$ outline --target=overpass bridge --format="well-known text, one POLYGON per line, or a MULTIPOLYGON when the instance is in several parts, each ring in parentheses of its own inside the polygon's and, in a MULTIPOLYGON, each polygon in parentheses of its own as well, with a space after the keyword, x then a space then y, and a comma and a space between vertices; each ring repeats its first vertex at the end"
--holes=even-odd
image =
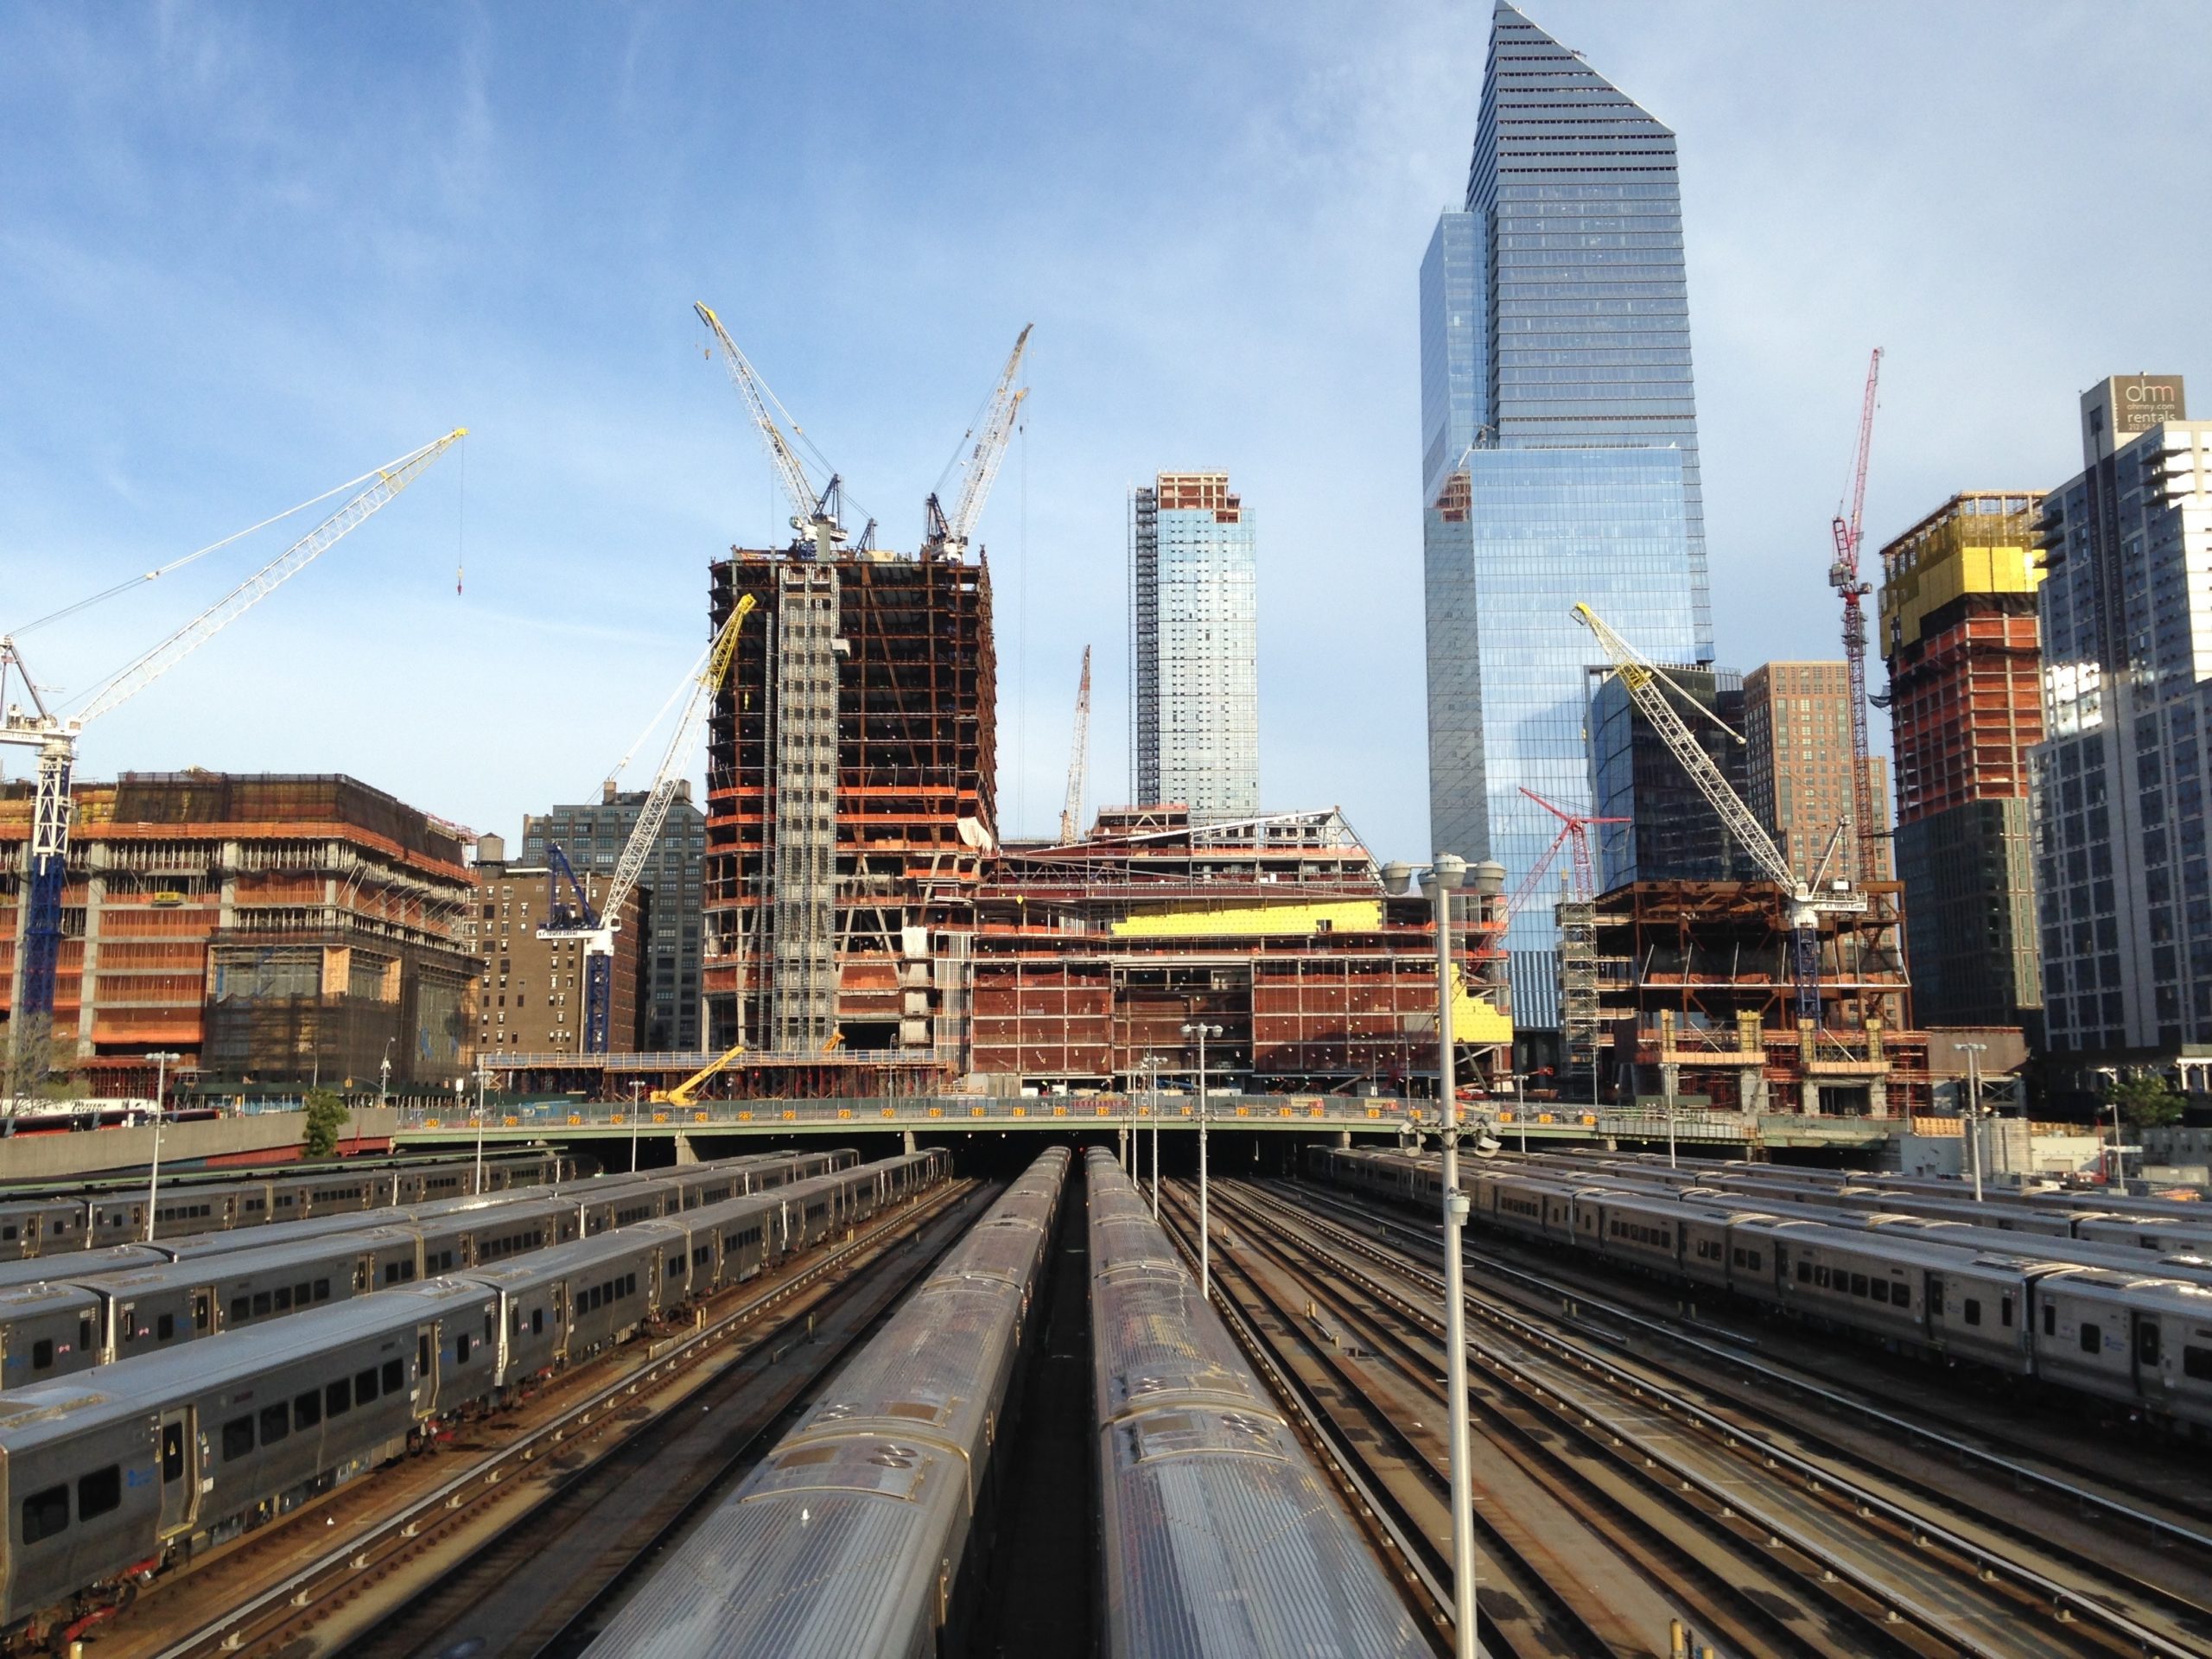
MULTIPOLYGON (((417 1111, 404 1114, 392 1135, 403 1148, 528 1141, 675 1141, 677 1158, 687 1157, 691 1141, 894 1133, 935 1144, 981 1133, 1100 1134, 1157 1127, 1164 1132, 1196 1134, 1201 1116, 1198 1096, 1166 1094, 1092 1096, 901 1096, 702 1102, 683 1107, 562 1101, 472 1111, 417 1111)), ((1393 1141, 1416 1110, 1433 1127, 1433 1103, 1389 1096, 1214 1095, 1204 1103, 1208 1131, 1393 1141)), ((1675 1144, 1706 1155, 1748 1155, 1773 1147, 1873 1150, 1902 1132, 1900 1119, 1744 1114, 1684 1108, 1671 1116, 1675 1144)), ((1462 1103, 1462 1122, 1486 1122, 1508 1143, 1663 1147, 1669 1136, 1669 1114, 1661 1109, 1462 1103)))

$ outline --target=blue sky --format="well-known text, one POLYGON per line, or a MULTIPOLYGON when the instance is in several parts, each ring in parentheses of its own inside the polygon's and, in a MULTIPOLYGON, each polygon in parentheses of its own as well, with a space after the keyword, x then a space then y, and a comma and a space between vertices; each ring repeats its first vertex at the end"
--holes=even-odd
MULTIPOLYGON (((784 508, 690 306, 705 298, 899 547, 1021 324, 1034 321, 1027 416, 983 520, 1000 617, 1001 820, 1012 833, 1049 831, 1058 809, 1081 648, 1098 647, 1092 801, 1126 795, 1125 489, 1159 468, 1228 467, 1260 525, 1263 793, 1278 806, 1340 804, 1383 855, 1424 851, 1415 273, 1435 213, 1461 192, 1488 28, 1488 5, 1157 5, 0 7, 0 628, 194 549, 464 423, 474 435, 377 520, 85 741, 86 773, 181 766, 348 772, 441 815, 512 835, 524 811, 591 794, 703 643, 706 561, 779 531, 784 508)), ((2211 266, 2210 6, 1530 2, 1529 13, 1679 131, 1717 631, 1724 662, 1837 654, 1825 553, 1870 346, 1887 347, 1868 535, 1893 534, 1958 488, 2048 486, 2074 470, 2074 399, 2102 373, 2148 369, 2193 375, 2212 414, 2204 271, 2211 266)), ((271 533, 22 643, 44 681, 82 690, 283 545, 271 533)))

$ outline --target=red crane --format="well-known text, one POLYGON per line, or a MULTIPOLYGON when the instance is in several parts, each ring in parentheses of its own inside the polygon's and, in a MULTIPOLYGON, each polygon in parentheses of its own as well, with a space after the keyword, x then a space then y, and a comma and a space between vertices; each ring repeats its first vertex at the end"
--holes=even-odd
POLYGON ((1829 584, 1841 596, 1852 735, 1853 799, 1857 833, 1853 839, 1853 876, 1861 885, 1872 878, 1877 868, 1876 843, 1881 830, 1872 786, 1866 678, 1866 634, 1863 601, 1872 589, 1859 574, 1862 516, 1882 349, 1872 350, 1866 383, 1847 518, 1841 503, 1831 524, 1835 556, 1828 575, 1829 584))
POLYGON ((1573 814, 1523 786, 1519 791, 1560 821, 1560 830, 1508 901, 1508 916, 1519 914, 1564 844, 1571 849, 1570 899, 1575 902, 1586 903, 1595 897, 1595 866, 1588 842, 1587 827, 1593 824, 1627 823, 1630 818, 1573 814))

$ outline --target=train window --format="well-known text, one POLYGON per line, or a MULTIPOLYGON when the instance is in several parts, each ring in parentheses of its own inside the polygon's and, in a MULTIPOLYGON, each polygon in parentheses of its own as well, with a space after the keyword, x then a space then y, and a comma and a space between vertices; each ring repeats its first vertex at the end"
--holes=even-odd
POLYGON ((292 1292, 295 1306, 303 1306, 308 1304, 312 1297, 312 1287, 309 1283, 302 1282, 295 1286, 292 1292))
POLYGON ((2000 1321, 2003 1325, 2009 1328, 2014 1325, 2014 1302, 2012 1295, 2006 1292, 1999 1298, 2000 1321))
POLYGON ((381 1369, 381 1380, 384 1390, 387 1395, 399 1392, 405 1388, 405 1374, 403 1362, 395 1359, 385 1362, 381 1369))
POLYGON ((88 1315, 80 1317, 78 1345, 81 1351, 90 1351, 93 1345, 93 1323, 92 1318, 88 1315))
POLYGON ((18 1228, 13 1224, 9 1224, 0 1228, 0 1241, 10 1242, 16 1240, 18 1236, 18 1228))
POLYGON ((2157 1366, 2160 1362, 2160 1329, 2155 1322, 2145 1319, 2136 1326, 2137 1362, 2144 1366, 2157 1366))
POLYGON ((229 1320, 232 1325, 244 1324, 250 1316, 250 1302, 246 1297, 232 1298, 230 1306, 229 1320))
POLYGON ((1931 1319, 1942 1316, 1943 1310, 1943 1284, 1940 1278, 1931 1275, 1928 1281, 1927 1311, 1931 1319))
POLYGON ((399 1281, 400 1264, 395 1262, 386 1263, 384 1269, 384 1282, 388 1285, 399 1281))
POLYGON ((1877 1279, 1872 1281, 1870 1287, 1872 1298, 1876 1301, 1886 1304, 1890 1301, 1890 1287, 1887 1281, 1877 1279))
POLYGON ((324 1415, 333 1418, 346 1414, 352 1408, 352 1392, 349 1379, 341 1377, 327 1384, 323 1391, 324 1415))
POLYGON ((54 1362, 54 1346, 51 1338, 41 1338, 35 1342, 32 1348, 31 1358, 34 1370, 41 1370, 51 1368, 54 1362))
POLYGON ((119 1465, 111 1465, 80 1477, 77 1485, 77 1512, 79 1522, 111 1512, 121 1505, 122 1483, 119 1465))
POLYGON ((319 1392, 311 1389, 295 1397, 292 1406, 292 1416, 295 1426, 302 1429, 315 1427, 321 1420, 321 1402, 319 1392))
POLYGON ((531 1318, 531 1329, 534 1335, 542 1334, 543 1330, 544 1311, 540 1308, 532 1310, 531 1318))
POLYGON ((22 1541, 27 1546, 66 1530, 69 1523, 68 1496, 66 1483, 34 1494, 25 1499, 22 1506, 22 1541))
POLYGON ((251 1452, 255 1446, 253 1420, 248 1415, 226 1422, 221 1432, 222 1456, 226 1461, 236 1459, 251 1452))
POLYGON ((1748 1253, 1748 1264, 1751 1271, 1756 1272, 1762 1270, 1763 1252, 1757 1250, 1752 1250, 1748 1253))
POLYGON ((2079 1336, 2080 1349, 2085 1353, 2094 1354, 2101 1352, 2103 1333, 2101 1327, 2094 1324, 2084 1322, 2081 1327, 2079 1336))
POLYGON ((2056 1310, 2055 1305, 2046 1301, 2042 1306, 2044 1334, 2047 1337, 2056 1336, 2056 1310))
POLYGON ((2212 1349, 2186 1344, 2183 1351, 2183 1369, 2185 1376, 2194 1380, 2212 1380, 2212 1349))
POLYGON ((292 1288, 286 1287, 279 1287, 273 1292, 274 1311, 280 1313, 289 1312, 293 1306, 294 1297, 292 1288))
POLYGON ((255 1293, 251 1299, 251 1311, 254 1317, 258 1318, 269 1315, 271 1310, 271 1294, 267 1292, 255 1293))
POLYGON ((175 1320, 173 1313, 164 1313, 157 1316, 156 1325, 156 1334, 157 1341, 167 1342, 175 1338, 175 1320))
POLYGON ((193 1313, 194 1329, 204 1332, 208 1328, 211 1314, 210 1298, 206 1293, 195 1294, 193 1303, 193 1313))
POLYGON ((183 1425, 178 1422, 169 1422, 162 1425, 160 1456, 161 1477, 165 1483, 175 1482, 182 1477, 184 1466, 183 1425))
POLYGON ((472 1338, 466 1333, 456 1335, 455 1341, 455 1355, 456 1363, 467 1363, 472 1349, 472 1338))
POLYGON ((623 1294, 631 1296, 638 1293, 638 1278, 635 1272, 626 1275, 623 1294))
POLYGON ((484 1315, 483 1325, 483 1341, 487 1344, 492 1342, 494 1333, 494 1316, 488 1309, 484 1315))
POLYGON ((1798 1281, 1802 1283, 1809 1282, 1812 1278, 1812 1268, 1810 1264, 1802 1259, 1796 1263, 1796 1275, 1798 1281))
POLYGON ((355 1375, 353 1389, 356 1402, 365 1406, 378 1397, 378 1372, 373 1367, 355 1375))
POLYGON ((318 1303, 327 1301, 330 1295, 330 1281, 326 1279, 314 1281, 312 1290, 312 1300, 318 1303))
POLYGON ((1972 1325, 1980 1325, 1981 1322, 1981 1306, 1980 1300, 1974 1298, 1966 1298, 1963 1304, 1965 1322, 1972 1325))
POLYGON ((1849 1292, 1854 1296, 1864 1298, 1869 1294, 1869 1286, 1866 1275, 1854 1273, 1850 1275, 1849 1292))
POLYGON ((283 1402, 280 1402, 263 1408, 259 1414, 259 1436, 261 1443, 264 1446, 278 1443, 288 1436, 289 1430, 289 1409, 283 1402))
POLYGON ((1910 1287, 1908 1283, 1898 1282, 1891 1284, 1891 1300, 1894 1306, 1906 1308, 1910 1306, 1910 1287))
POLYGON ((681 1253, 671 1255, 667 1266, 667 1272, 671 1278, 681 1276, 685 1266, 685 1258, 681 1253))

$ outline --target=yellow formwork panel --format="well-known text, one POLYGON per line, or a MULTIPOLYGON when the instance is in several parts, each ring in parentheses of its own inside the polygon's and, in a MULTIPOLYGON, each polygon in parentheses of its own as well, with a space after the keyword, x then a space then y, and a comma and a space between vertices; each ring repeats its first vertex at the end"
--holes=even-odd
POLYGON ((1512 1020, 1485 997, 1471 989, 1464 972, 1455 969, 1455 995, 1452 1011, 1452 1036, 1455 1045, 1510 1044, 1514 1034, 1512 1020))
POLYGON ((1111 924, 1114 936, 1128 938, 1274 937, 1309 935, 1323 931, 1379 931, 1382 923, 1382 901, 1353 899, 1254 906, 1228 908, 1173 910, 1133 915, 1111 924))

